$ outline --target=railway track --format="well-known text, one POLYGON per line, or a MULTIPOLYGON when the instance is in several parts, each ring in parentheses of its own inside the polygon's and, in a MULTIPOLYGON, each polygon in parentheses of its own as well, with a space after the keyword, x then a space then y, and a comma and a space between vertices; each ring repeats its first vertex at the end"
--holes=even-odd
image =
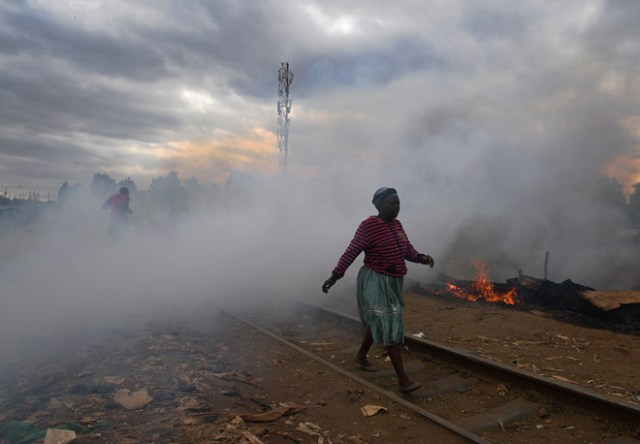
POLYGON ((549 443, 548 431, 551 427, 564 429, 564 442, 626 444, 640 443, 640 405, 606 396, 584 387, 543 377, 533 373, 486 359, 460 347, 453 347, 409 335, 405 337, 408 350, 405 354, 405 367, 414 380, 422 382, 422 388, 409 394, 403 394, 398 391, 396 377, 390 362, 384 359, 382 348, 371 349, 370 359, 380 369, 376 372, 365 372, 357 368, 352 359, 359 345, 361 327, 358 318, 325 308, 295 301, 290 311, 262 309, 233 315, 238 320, 347 377, 414 412, 421 417, 449 430, 473 443, 549 443))

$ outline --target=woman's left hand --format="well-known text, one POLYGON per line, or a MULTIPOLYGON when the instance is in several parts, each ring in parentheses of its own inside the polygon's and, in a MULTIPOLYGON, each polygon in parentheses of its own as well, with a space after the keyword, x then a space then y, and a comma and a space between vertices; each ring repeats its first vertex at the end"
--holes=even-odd
POLYGON ((434 260, 431 256, 422 254, 420 257, 420 263, 427 265, 429 265, 432 269, 434 266, 434 260))

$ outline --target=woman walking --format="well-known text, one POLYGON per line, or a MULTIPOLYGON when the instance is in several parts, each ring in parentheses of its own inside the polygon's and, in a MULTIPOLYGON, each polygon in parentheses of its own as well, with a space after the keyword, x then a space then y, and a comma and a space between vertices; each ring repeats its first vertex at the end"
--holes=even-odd
POLYGON ((408 239, 400 222, 397 218, 400 208, 400 201, 395 188, 384 187, 378 189, 374 194, 372 202, 378 211, 378 215, 369 217, 360 224, 352 240, 339 260, 330 277, 323 284, 322 289, 325 294, 345 273, 348 268, 363 250, 365 254, 364 264, 359 272, 357 280, 357 293, 358 309, 361 320, 366 329, 361 346, 354 359, 356 364, 366 371, 378 370, 369 363, 367 355, 373 343, 382 343, 387 351, 397 375, 400 391, 407 393, 420 388, 420 383, 411 381, 404 370, 401 353, 404 338, 403 317, 403 277, 407 271, 405 260, 434 267, 434 261, 431 256, 418 253, 408 239))

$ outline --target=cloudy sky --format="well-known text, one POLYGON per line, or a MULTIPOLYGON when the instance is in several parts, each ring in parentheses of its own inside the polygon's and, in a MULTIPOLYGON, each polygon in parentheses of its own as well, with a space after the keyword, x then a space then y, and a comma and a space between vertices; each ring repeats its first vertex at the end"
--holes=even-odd
POLYGON ((118 180, 129 176, 144 190, 152 179, 174 169, 183 179, 194 175, 202 182, 222 183, 231 172, 277 172, 277 73, 281 62, 289 61, 293 73, 289 164, 293 174, 311 176, 344 175, 360 164, 375 172, 405 170, 444 182, 457 181, 456 172, 484 182, 517 179, 533 185, 542 169, 565 184, 567 173, 616 175, 627 187, 640 180, 638 107, 640 42, 636 27, 640 17, 640 5, 635 0, 595 1, 398 1, 199 1, 3 0, 0 6, 0 187, 15 195, 31 190, 54 195, 63 181, 87 185, 96 171, 106 173, 118 180))
MULTIPOLYGON (((546 250, 551 252, 551 280, 569 279, 599 288, 629 288, 640 285, 637 247, 616 236, 625 219, 616 209, 594 202, 594 190, 601 175, 616 177, 628 193, 640 177, 640 4, 637 0, 487 1, 334 1, 0 0, 0 191, 19 196, 33 190, 53 198, 63 181, 88 187, 95 172, 106 173, 117 181, 131 176, 140 190, 173 169, 183 180, 194 176, 201 182, 223 184, 231 173, 263 178, 278 177, 277 127, 278 69, 287 60, 294 74, 287 179, 291 185, 259 194, 275 200, 225 222, 197 220, 170 244, 148 242, 127 254, 139 262, 122 264, 117 252, 87 260, 88 251, 107 252, 105 236, 104 215, 90 214, 82 227, 69 227, 78 220, 60 222, 63 232, 33 242, 33 250, 23 240, 1 245, 4 257, 26 258, 0 270, 9 273, 25 269, 24 285, 15 277, 15 300, 26 294, 51 294, 53 280, 61 297, 72 293, 65 285, 80 276, 95 276, 100 283, 105 264, 119 262, 123 274, 158 254, 158 247, 176 253, 162 267, 164 277, 182 269, 189 283, 174 279, 159 288, 144 288, 137 273, 121 284, 153 295, 174 285, 204 289, 211 285, 210 251, 235 252, 218 267, 223 277, 252 262, 268 280, 283 273, 282 264, 295 258, 300 269, 287 269, 287 279, 300 275, 301 288, 318 290, 361 220, 373 211, 369 199, 378 186, 396 186, 403 202, 401 219, 415 247, 436 257, 437 269, 420 279, 434 279, 439 270, 465 279, 470 258, 481 257, 497 280, 515 276, 518 270, 540 277, 546 250), (59 261, 61 243, 78 246, 67 263, 92 268, 81 273, 59 261), (42 276, 38 292, 32 277, 42 276)), ((88 278, 73 291, 83 298, 87 288, 103 288, 88 278)))

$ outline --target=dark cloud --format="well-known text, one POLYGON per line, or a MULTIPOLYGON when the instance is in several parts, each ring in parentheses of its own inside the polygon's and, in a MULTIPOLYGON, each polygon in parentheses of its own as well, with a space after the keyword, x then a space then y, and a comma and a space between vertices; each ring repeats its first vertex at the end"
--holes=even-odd
POLYGON ((403 76, 417 73, 425 70, 446 69, 447 65, 446 58, 435 49, 431 43, 420 38, 403 35, 391 40, 334 53, 308 54, 297 60, 296 88, 300 90, 303 97, 320 93, 324 89, 359 87, 380 87, 403 76))
POLYGON ((507 6, 500 7, 476 6, 472 6, 467 13, 464 23, 465 28, 475 37, 481 40, 490 39, 499 39, 508 40, 512 42, 521 41, 530 28, 531 22, 531 18, 527 17, 526 7, 518 3, 514 3, 507 6), (518 5, 524 9, 518 10, 518 5))
POLYGON ((80 161, 86 161, 87 158, 95 158, 99 156, 91 152, 89 148, 80 146, 73 142, 66 143, 57 142, 51 139, 35 139, 13 138, 2 135, 0 138, 0 144, 3 148, 2 153, 6 156, 27 159, 38 157, 44 162, 60 163, 68 163, 80 161))
MULTIPOLYGON (((114 138, 135 139, 138 132, 152 138, 163 126, 175 126, 180 121, 161 106, 154 108, 153 99, 160 105, 159 100, 132 87, 125 90, 111 87, 105 83, 83 83, 82 76, 75 73, 49 71, 23 74, 20 68, 12 72, 0 72, 0 98, 4 106, 0 107, 1 126, 12 126, 25 128, 30 131, 48 134, 53 133, 89 133, 95 135, 114 138)), ((33 64, 21 68, 36 68, 33 64)))
POLYGON ((80 27, 76 22, 57 18, 41 10, 33 9, 7 9, 0 17, 4 33, 13 45, 8 44, 4 46, 8 53, 28 55, 42 59, 48 58, 65 60, 84 72, 114 77, 123 77, 138 81, 152 82, 168 74, 163 59, 151 42, 118 36, 114 36, 95 30, 80 27))

